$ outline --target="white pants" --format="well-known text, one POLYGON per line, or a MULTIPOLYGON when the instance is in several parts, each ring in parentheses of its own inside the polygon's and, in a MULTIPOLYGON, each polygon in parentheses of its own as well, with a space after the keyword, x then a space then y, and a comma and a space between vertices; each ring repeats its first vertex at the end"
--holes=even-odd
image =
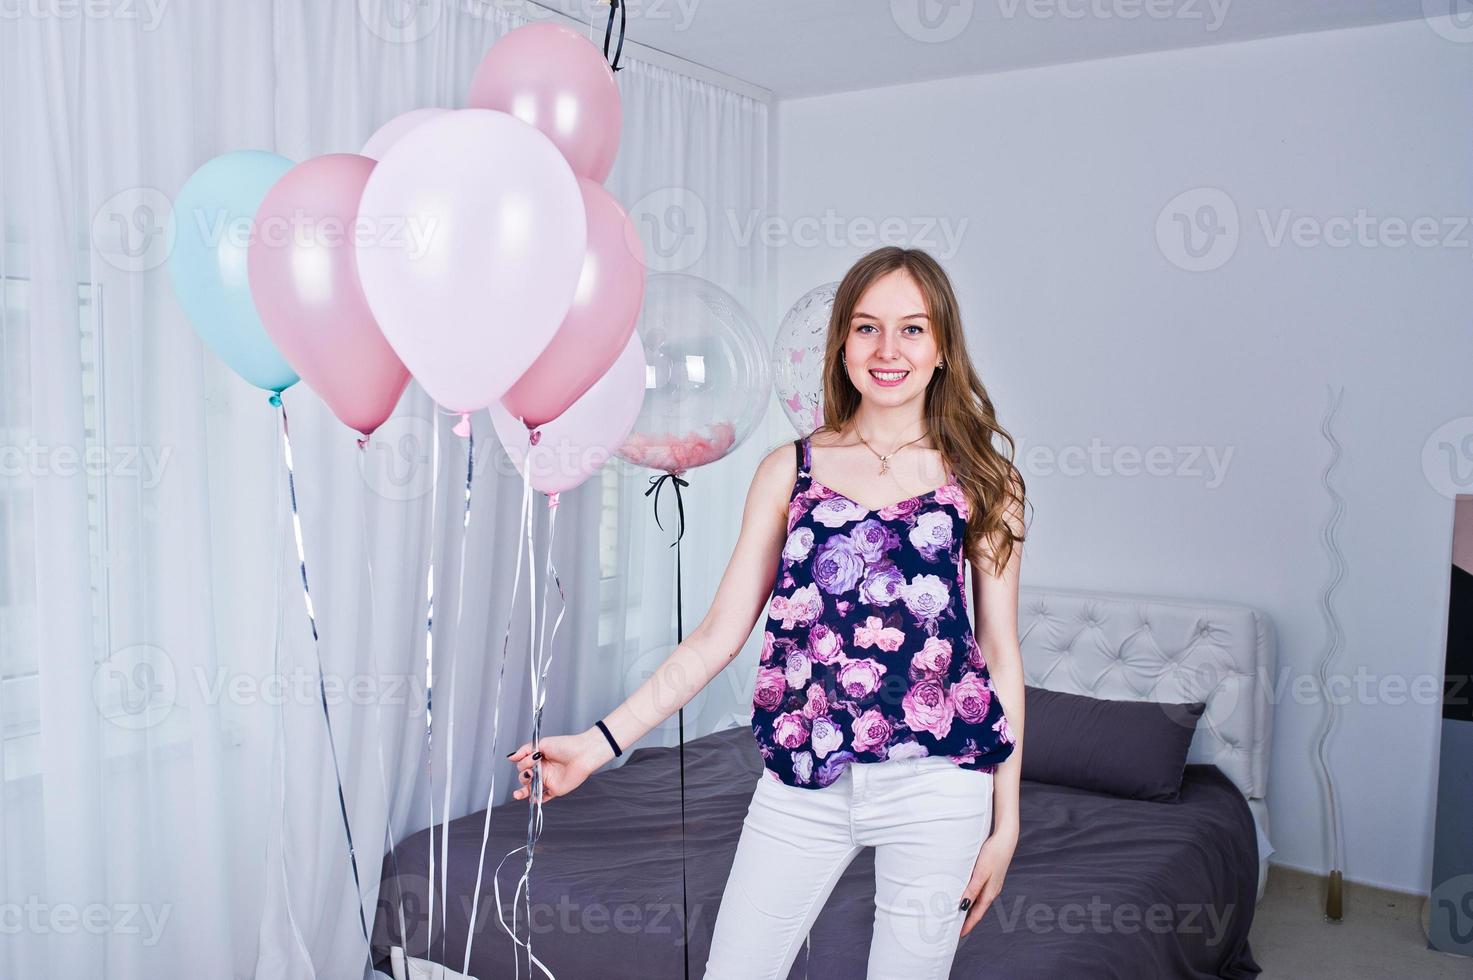
POLYGON ((812 925, 843 871, 863 846, 875 846, 875 912, 867 980, 943 980, 948 976, 965 915, 958 907, 980 849, 992 825, 992 774, 961 768, 942 756, 851 765, 837 781, 821 789, 791 787, 763 774, 756 787, 720 905, 705 980, 785 980, 812 925))

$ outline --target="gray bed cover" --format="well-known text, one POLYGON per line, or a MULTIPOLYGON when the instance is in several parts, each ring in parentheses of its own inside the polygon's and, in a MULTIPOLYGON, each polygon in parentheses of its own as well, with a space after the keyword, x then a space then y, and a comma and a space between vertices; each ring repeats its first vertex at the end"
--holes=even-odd
MULTIPOLYGON (((1248 946, 1258 870, 1254 824, 1241 792, 1215 766, 1187 766, 1180 804, 1120 799, 1077 789, 1025 781, 1022 788, 1020 841, 999 898, 958 948, 951 977, 984 980, 1115 978, 1250 978, 1260 973, 1248 946)), ((675 747, 636 750, 623 767, 596 774, 571 796, 548 802, 531 878, 533 951, 560 980, 661 980, 682 977, 679 777, 675 747)), ((750 729, 739 726, 686 743, 686 835, 691 977, 702 977, 716 912, 761 763, 750 729)), ((389 945, 461 969, 485 811, 450 823, 448 925, 441 933, 443 899, 436 889, 433 950, 426 951, 429 831, 419 831, 397 847, 397 870, 386 856, 374 931, 375 953, 386 969, 389 945), (398 919, 402 901, 410 942, 401 943, 398 919)), ((792 978, 855 980, 864 976, 873 915, 873 856, 865 848, 842 876, 793 966, 792 978)), ((526 840, 529 809, 524 801, 494 808, 470 972, 480 980, 515 976, 514 945, 496 920, 490 878, 497 861, 526 840)), ((526 855, 518 851, 502 867, 501 891, 506 917, 526 855)), ((519 975, 529 977, 523 951, 519 975)))

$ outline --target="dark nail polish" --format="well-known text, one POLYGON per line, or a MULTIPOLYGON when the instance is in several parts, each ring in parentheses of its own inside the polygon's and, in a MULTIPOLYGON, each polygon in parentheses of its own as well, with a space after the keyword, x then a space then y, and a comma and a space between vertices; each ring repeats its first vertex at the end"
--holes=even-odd
POLYGON ((966 912, 970 908, 972 901, 969 897, 963 897, 959 906, 959 910, 966 912))
POLYGON ((532 759, 535 760, 539 760, 543 757, 541 751, 533 752, 532 759))
POLYGON ((521 778, 526 779, 530 777, 530 773, 523 771, 521 774, 521 778))
POLYGON ((507 758, 511 758, 515 753, 515 751, 507 753, 507 758))

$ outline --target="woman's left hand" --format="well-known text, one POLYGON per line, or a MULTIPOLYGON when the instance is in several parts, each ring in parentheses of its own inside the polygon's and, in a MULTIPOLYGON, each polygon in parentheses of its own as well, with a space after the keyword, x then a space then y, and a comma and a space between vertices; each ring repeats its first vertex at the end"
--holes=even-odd
POLYGON ((971 899, 960 933, 963 937, 967 935, 1001 891, 1006 872, 1011 862, 1016 845, 1016 836, 995 833, 983 843, 973 869, 971 878, 963 892, 963 901, 971 899))

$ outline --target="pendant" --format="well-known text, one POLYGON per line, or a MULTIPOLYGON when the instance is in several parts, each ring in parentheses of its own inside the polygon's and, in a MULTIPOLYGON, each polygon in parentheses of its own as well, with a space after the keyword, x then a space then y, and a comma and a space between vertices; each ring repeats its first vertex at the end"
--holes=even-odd
POLYGON ((888 470, 888 456, 881 456, 880 459, 881 464, 879 472, 882 475, 888 470))

